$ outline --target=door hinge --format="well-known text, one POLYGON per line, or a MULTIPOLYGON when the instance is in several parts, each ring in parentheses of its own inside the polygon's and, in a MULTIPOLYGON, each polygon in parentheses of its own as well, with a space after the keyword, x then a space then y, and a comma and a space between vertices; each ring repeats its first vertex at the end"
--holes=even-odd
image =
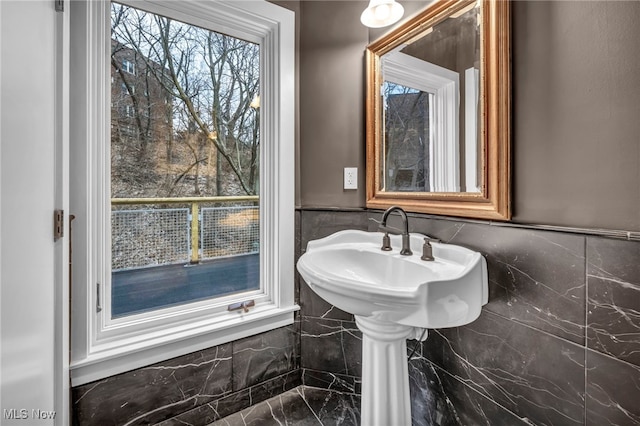
POLYGON ((56 241, 64 236, 64 210, 54 210, 54 232, 53 230, 54 237, 54 241, 56 241))
POLYGON ((55 7, 55 11, 58 12, 64 12, 64 0, 54 0, 55 7))
POLYGON ((97 283, 96 302, 96 312, 98 313, 102 311, 101 300, 100 283, 97 283))

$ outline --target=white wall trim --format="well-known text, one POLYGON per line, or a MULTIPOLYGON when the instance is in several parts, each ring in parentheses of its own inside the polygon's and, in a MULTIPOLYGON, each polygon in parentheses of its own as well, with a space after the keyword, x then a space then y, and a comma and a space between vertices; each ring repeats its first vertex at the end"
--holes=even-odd
POLYGON ((291 324, 293 320, 293 314, 299 307, 294 306, 287 309, 276 309, 251 312, 251 315, 234 312, 235 318, 229 318, 226 324, 216 324, 215 327, 205 324, 192 331, 173 335, 170 340, 162 336, 155 340, 124 351, 113 350, 95 354, 71 365, 71 386, 77 386, 172 358, 208 348, 291 324))
POLYGON ((471 67, 465 71, 465 112, 464 116, 465 130, 465 192, 481 192, 481 184, 478 180, 479 167, 478 158, 479 154, 478 149, 479 144, 478 139, 479 133, 478 129, 479 75, 480 73, 478 69, 471 67))
MULTIPOLYGON (((55 121, 57 129, 55 137, 55 208, 63 210, 65 215, 64 236, 57 241, 54 246, 55 258, 55 290, 54 299, 55 311, 54 330, 55 335, 54 368, 54 393, 56 414, 55 425, 67 425, 71 423, 70 408, 69 339, 70 310, 69 297, 69 236, 70 230, 69 207, 69 58, 70 14, 68 10, 63 13, 56 13, 56 83, 55 92, 57 117, 55 121)), ((66 8, 73 7, 71 3, 66 8)))
MULTIPOLYGON (((2 129, 3 120, 2 107, 3 102, 0 94, 0 241, 3 241, 2 234, 2 198, 1 194, 2 184, 2 175, 1 171, 2 159, 2 148, 4 143, 2 129)), ((2 85, 2 75, 3 55, 1 54, 2 38, 2 32, 1 28, 3 4, 0 1, 0 88, 2 85)), ((3 340, 0 335, 0 403, 3 401, 2 396, 3 383, 2 376, 2 358, 3 350, 2 345, 3 340)), ((3 263, 2 250, 2 244, 0 244, 0 308, 2 305, 2 290, 4 286, 2 278, 2 267, 3 263)), ((0 330, 2 330, 2 317, 0 314, 0 330)))

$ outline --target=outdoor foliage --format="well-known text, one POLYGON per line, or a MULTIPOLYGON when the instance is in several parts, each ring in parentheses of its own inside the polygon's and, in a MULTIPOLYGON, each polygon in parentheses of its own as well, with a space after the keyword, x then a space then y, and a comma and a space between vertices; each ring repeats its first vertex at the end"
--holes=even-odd
MULTIPOLYGON (((112 2, 111 10, 111 197, 116 198, 158 198, 259 195, 259 98, 260 50, 257 44, 112 2)), ((142 206, 112 206, 112 270, 188 262, 192 252, 199 250, 201 259, 257 252, 259 248, 258 208, 250 205, 220 207, 199 203, 200 215, 196 247, 191 246, 192 224, 187 205, 172 206, 154 203, 142 206)))
POLYGON ((429 177, 427 168, 429 164, 429 102, 430 94, 403 85, 385 81, 383 87, 383 96, 385 104, 384 122, 385 136, 384 134, 385 188, 390 191, 424 191, 429 189, 429 177))
POLYGON ((112 3, 111 23, 112 32, 112 195, 118 197, 200 195, 253 195, 258 193, 259 157, 259 80, 259 48, 256 44, 118 4, 112 3))

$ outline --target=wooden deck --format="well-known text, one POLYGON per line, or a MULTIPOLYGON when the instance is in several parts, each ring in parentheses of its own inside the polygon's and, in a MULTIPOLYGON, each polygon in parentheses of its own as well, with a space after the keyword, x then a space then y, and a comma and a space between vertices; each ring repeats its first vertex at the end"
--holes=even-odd
POLYGON ((182 304, 241 291, 259 289, 259 254, 251 254, 213 260, 194 265, 167 265, 130 270, 119 271, 112 273, 112 317, 115 318, 160 308, 182 304))

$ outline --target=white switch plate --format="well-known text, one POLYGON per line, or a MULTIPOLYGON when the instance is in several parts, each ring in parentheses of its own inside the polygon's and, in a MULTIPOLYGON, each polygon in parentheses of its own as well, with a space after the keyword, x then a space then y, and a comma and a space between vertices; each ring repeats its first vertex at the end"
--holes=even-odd
POLYGON ((344 189, 358 189, 357 167, 344 167, 344 189))

